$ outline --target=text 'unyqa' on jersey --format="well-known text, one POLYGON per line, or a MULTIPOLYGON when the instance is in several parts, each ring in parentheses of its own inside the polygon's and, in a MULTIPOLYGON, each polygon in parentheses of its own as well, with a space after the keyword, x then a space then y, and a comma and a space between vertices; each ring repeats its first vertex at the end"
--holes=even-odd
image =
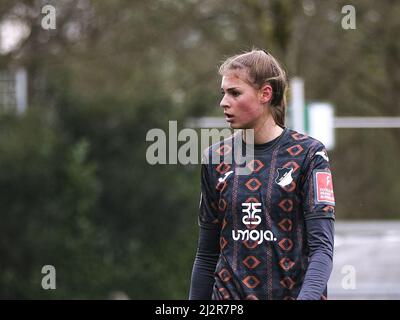
POLYGON ((285 128, 281 135, 269 143, 254 146, 254 159, 246 163, 250 173, 246 175, 235 174, 240 166, 233 161, 225 161, 230 153, 234 153, 235 144, 233 139, 240 139, 241 144, 246 148, 241 132, 208 148, 203 158, 201 183, 202 189, 199 217, 199 224, 205 228, 220 228, 220 253, 215 272, 215 282, 212 299, 294 299, 298 296, 308 265, 308 251, 305 230, 305 220, 317 218, 334 218, 334 194, 328 156, 323 144, 317 140, 289 129, 285 128), (212 157, 219 157, 219 163, 212 164, 212 157))

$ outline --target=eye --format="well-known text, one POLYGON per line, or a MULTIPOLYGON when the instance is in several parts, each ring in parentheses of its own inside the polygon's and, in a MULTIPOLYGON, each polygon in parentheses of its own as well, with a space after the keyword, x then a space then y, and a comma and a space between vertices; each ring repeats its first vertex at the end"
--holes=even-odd
POLYGON ((235 90, 231 92, 232 96, 237 97, 240 95, 240 92, 239 92, 235 90))

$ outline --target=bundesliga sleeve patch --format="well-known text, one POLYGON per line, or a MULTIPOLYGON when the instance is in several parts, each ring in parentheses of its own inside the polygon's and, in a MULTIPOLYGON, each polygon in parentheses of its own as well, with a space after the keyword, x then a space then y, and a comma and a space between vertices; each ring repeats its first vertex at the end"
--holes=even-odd
POLYGON ((313 175, 314 184, 315 204, 328 204, 335 205, 334 193, 333 190, 332 177, 330 172, 326 171, 314 170, 313 175))

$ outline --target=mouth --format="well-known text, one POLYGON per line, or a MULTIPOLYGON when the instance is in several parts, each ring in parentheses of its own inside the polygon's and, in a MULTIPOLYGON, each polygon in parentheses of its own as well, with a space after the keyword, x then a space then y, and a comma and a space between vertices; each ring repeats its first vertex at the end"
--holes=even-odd
POLYGON ((223 114, 225 114, 225 118, 227 122, 232 122, 234 117, 235 116, 225 113, 223 114))

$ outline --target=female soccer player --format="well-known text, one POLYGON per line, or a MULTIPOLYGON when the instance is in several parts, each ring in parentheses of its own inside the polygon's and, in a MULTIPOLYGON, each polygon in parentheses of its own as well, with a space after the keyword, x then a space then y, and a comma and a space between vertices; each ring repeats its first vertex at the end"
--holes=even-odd
POLYGON ((199 243, 191 277, 190 299, 300 299, 304 300, 327 299, 326 289, 332 268, 334 232, 334 194, 328 156, 323 144, 317 140, 285 127, 285 94, 287 83, 285 72, 275 58, 264 50, 253 50, 229 58, 220 67, 222 99, 220 105, 231 128, 240 130, 240 140, 245 148, 252 147, 254 158, 247 165, 250 174, 238 174, 239 165, 234 161, 224 161, 230 153, 234 152, 234 135, 223 142, 213 145, 206 150, 205 159, 220 157, 220 163, 202 163, 201 184, 201 197, 199 217, 199 243), (254 144, 245 143, 250 130, 254 130, 254 144))

